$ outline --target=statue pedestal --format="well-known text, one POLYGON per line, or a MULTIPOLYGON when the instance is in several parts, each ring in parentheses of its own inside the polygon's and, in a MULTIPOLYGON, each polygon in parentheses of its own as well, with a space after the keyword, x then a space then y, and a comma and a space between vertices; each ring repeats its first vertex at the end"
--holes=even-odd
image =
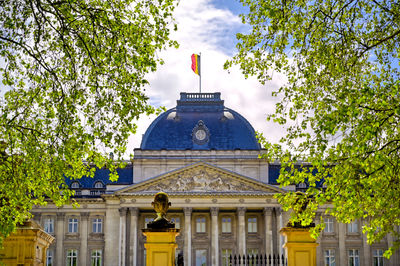
POLYGON ((280 233, 286 237, 286 241, 283 247, 287 249, 288 266, 316 266, 316 248, 318 245, 315 239, 312 238, 308 228, 301 228, 285 227, 280 230, 280 233))
POLYGON ((165 229, 142 229, 143 233, 147 239, 144 245, 146 249, 146 266, 175 266, 175 251, 177 247, 176 238, 179 234, 179 229, 171 228, 167 228, 165 229))
POLYGON ((0 249, 0 261, 6 265, 15 265, 38 266, 46 265, 46 251, 50 244, 54 241, 54 237, 44 232, 36 222, 30 220, 18 227, 15 233, 13 233, 4 240, 3 245, 3 249, 0 249))

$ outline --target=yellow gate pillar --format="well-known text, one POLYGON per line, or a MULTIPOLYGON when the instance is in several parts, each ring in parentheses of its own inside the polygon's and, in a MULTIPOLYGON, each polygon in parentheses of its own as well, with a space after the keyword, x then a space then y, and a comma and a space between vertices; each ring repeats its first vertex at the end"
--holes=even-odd
POLYGON ((312 238, 308 228, 283 227, 280 231, 282 235, 286 236, 286 241, 283 247, 287 249, 288 266, 316 266, 316 248, 318 245, 315 239, 312 238))
POLYGON ((147 225, 148 229, 142 229, 143 233, 146 237, 146 242, 144 245, 146 249, 146 266, 175 266, 175 251, 177 247, 176 238, 179 234, 179 229, 175 229, 175 224, 168 221, 165 217, 168 208, 171 204, 168 199, 168 195, 164 192, 160 192, 155 195, 153 203, 152 204, 157 214, 155 220, 147 225))
POLYGON ((154 229, 143 229, 143 234, 146 236, 147 240, 144 245, 146 249, 146 265, 151 266, 175 266, 175 252, 177 245, 175 241, 177 235, 179 235, 179 229, 168 229, 157 231, 152 230, 154 229))
POLYGON ((20 265, 29 266, 41 266, 46 265, 46 251, 50 244, 54 241, 54 237, 44 232, 38 224, 32 220, 29 220, 22 225, 17 227, 16 231, 3 240, 3 249, 0 249, 0 261, 8 266, 20 265))

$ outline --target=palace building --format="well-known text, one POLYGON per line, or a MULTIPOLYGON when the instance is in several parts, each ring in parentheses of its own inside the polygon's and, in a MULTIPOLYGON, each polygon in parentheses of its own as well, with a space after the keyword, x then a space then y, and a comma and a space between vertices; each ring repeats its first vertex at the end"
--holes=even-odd
MULTIPOLYGON (((176 106, 158 116, 144 134, 140 148, 134 149, 134 157, 124 169, 118 169, 119 179, 116 183, 109 181, 107 169, 97 169, 94 178, 84 178, 67 182, 75 192, 75 198, 81 207, 64 206, 59 208, 51 204, 33 209, 34 219, 43 226, 44 230, 57 238, 47 251, 47 265, 73 265, 140 266, 145 265, 146 253, 142 229, 156 216, 151 205, 155 193, 162 191, 168 193, 172 205, 167 214, 180 230, 177 252, 183 254, 185 265, 193 266, 204 265, 227 265, 230 254, 282 254, 284 241, 279 231, 288 222, 289 214, 282 211, 273 195, 288 190, 302 190, 306 184, 280 189, 276 181, 279 175, 280 165, 269 163, 259 156, 263 151, 256 139, 254 130, 248 121, 237 112, 224 106, 220 93, 181 93, 176 106)), ((366 237, 361 233, 362 221, 345 224, 338 223, 330 216, 325 217, 323 208, 318 215, 325 219, 326 227, 318 240, 317 265, 393 265, 400 265, 399 253, 394 254, 390 261, 383 258, 383 252, 393 240, 389 235, 385 240, 371 246, 366 243, 366 237)))

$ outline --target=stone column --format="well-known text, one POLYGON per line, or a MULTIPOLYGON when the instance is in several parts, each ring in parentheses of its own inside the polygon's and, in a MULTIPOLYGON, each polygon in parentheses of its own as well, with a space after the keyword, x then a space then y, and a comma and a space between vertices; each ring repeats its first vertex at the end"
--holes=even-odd
POLYGON ((283 227, 283 222, 282 211, 280 208, 276 208, 277 228, 278 249, 278 254, 281 256, 284 252, 283 248, 284 240, 284 236, 279 233, 280 231, 283 227))
POLYGON ((346 262, 346 256, 347 256, 345 244, 346 232, 346 224, 342 223, 339 223, 339 233, 338 231, 339 237, 339 264, 337 265, 347 265, 346 262))
POLYGON ((191 235, 192 235, 191 228, 191 222, 192 208, 188 207, 185 207, 184 209, 185 221, 185 226, 184 245, 184 265, 192 266, 191 257, 192 253, 191 249, 191 240, 192 242, 191 235))
MULTIPOLYGON (((363 233, 362 234, 362 229, 361 232, 363 240, 363 256, 364 264, 362 265, 366 265, 370 264, 371 260, 371 247, 367 242, 367 235, 363 233)), ((362 261, 359 262, 362 263, 362 261)))
POLYGON ((119 238, 119 266, 125 266, 126 250, 126 218, 127 208, 125 207, 121 207, 123 208, 119 208, 120 217, 119 238))
POLYGON ((137 262, 138 242, 137 232, 138 228, 138 212, 139 212, 137 207, 132 207, 130 208, 129 208, 131 216, 130 233, 130 255, 131 261, 133 266, 137 266, 137 262))
POLYGON ((88 220, 89 214, 88 212, 84 212, 80 214, 81 221, 80 232, 81 239, 80 256, 80 265, 86 265, 87 263, 87 247, 88 227, 88 220))
MULTIPOLYGON (((119 232, 120 222, 119 208, 120 206, 120 201, 115 199, 106 199, 106 210, 104 228, 104 253, 103 257, 104 261, 104 265, 111 266, 117 266, 119 262, 119 249, 118 251, 120 238, 119 232)), ((60 264, 61 266, 64 264, 60 264)))
POLYGON ((56 229, 55 233, 56 239, 56 265, 63 265, 63 258, 64 254, 63 249, 64 229, 65 227, 64 223, 65 219, 65 213, 57 213, 56 229))
POLYGON ((218 214, 219 208, 215 207, 213 207, 210 209, 212 221, 212 233, 211 237, 212 243, 211 245, 212 251, 211 257, 212 261, 212 265, 217 266, 219 265, 219 239, 218 220, 218 214))
POLYGON ((238 221, 238 243, 237 241, 238 253, 241 254, 246 254, 246 229, 245 218, 246 208, 244 207, 239 207, 238 209, 237 207, 238 221))
POLYGON ((273 254, 273 248, 272 250, 273 245, 272 240, 272 208, 270 207, 265 207, 264 210, 264 219, 265 239, 265 253, 266 255, 273 254))

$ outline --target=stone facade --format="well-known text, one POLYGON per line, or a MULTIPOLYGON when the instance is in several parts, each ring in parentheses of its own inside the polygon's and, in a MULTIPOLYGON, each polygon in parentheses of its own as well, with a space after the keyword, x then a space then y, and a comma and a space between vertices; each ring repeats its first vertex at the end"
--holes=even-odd
MULTIPOLYGON (((284 239, 278 232, 289 220, 289 213, 283 212, 274 197, 276 193, 293 190, 297 187, 278 188, 276 180, 280 168, 258 157, 264 151, 251 140, 240 141, 238 148, 234 146, 242 134, 254 135, 254 130, 239 114, 223 106, 217 94, 186 94, 180 97, 184 104, 182 111, 179 106, 164 113, 166 136, 173 125, 186 122, 187 110, 191 111, 187 130, 180 124, 178 132, 189 132, 190 136, 183 136, 182 141, 188 145, 193 141, 192 149, 184 146, 173 149, 163 148, 167 140, 158 142, 160 146, 145 143, 155 138, 154 133, 163 138, 157 125, 163 118, 162 114, 150 127, 139 150, 135 148, 133 161, 128 162, 128 171, 121 172, 120 182, 110 183, 99 174, 105 169, 100 169, 94 179, 69 183, 77 192, 76 200, 81 207, 64 206, 59 208, 51 204, 33 209, 34 219, 56 238, 48 252, 48 262, 52 265, 97 265, 118 266, 129 265, 138 266, 145 265, 144 237, 141 230, 156 216, 151 205, 154 194, 160 191, 168 192, 172 205, 167 215, 181 231, 177 239, 177 253, 183 253, 185 265, 226 265, 230 254, 256 253, 263 254, 283 254, 284 239), (200 126, 207 127, 207 131, 197 134, 200 126), (217 106, 215 113, 211 114, 213 106, 217 106), (242 133, 246 127, 250 132, 242 133), (202 112, 208 112, 203 119, 202 112), (236 122, 230 125, 229 121, 236 122)), ((372 266, 381 261, 388 266, 400 265, 399 253, 394 254, 389 262, 380 257, 392 240, 390 236, 379 244, 367 245, 365 236, 361 233, 362 221, 357 221, 352 224, 339 224, 331 217, 325 217, 322 208, 317 214, 326 220, 327 227, 318 240, 317 255, 317 265, 324 265, 327 260, 337 262, 329 265, 349 265, 350 260, 359 265, 372 266)))

